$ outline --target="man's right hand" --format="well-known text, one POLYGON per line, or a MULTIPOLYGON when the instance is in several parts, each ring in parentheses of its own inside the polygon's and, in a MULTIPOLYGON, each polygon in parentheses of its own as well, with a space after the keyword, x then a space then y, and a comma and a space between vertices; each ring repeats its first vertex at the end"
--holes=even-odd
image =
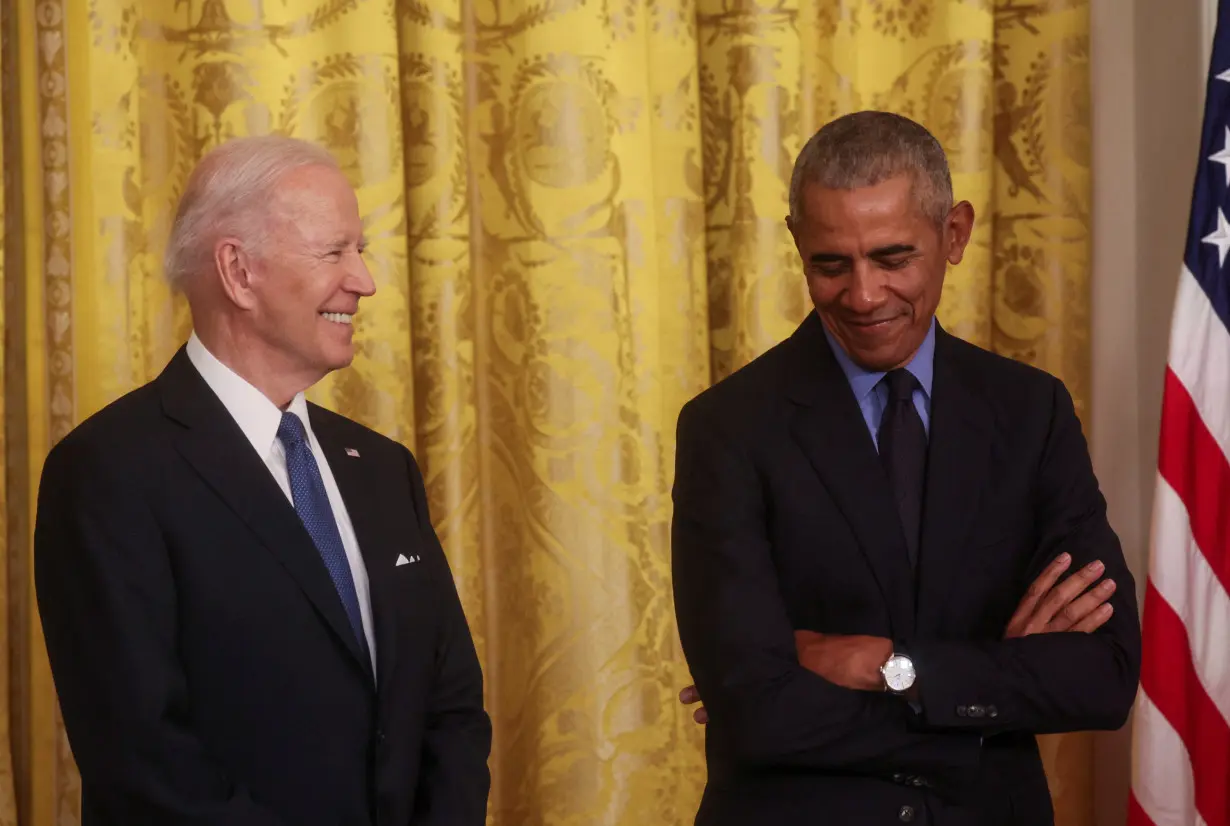
POLYGON ((1056 558, 1031 585, 1008 624, 1004 635, 1005 639, 1027 636, 1040 633, 1068 631, 1090 633, 1102 626, 1112 615, 1113 609, 1108 601, 1114 593, 1116 585, 1113 580, 1106 579, 1095 587, 1089 588, 1103 572, 1105 566, 1099 561, 1092 562, 1057 585, 1059 577, 1071 564, 1071 557, 1065 553, 1056 558))
MULTIPOLYGON (((690 705, 698 703, 701 699, 699 693, 694 684, 686 687, 680 692, 679 699, 682 705, 690 705)), ((703 704, 693 712, 693 718, 696 723, 702 724, 707 724, 708 720, 708 714, 703 704)))
MULTIPOLYGON (((1109 620, 1113 612, 1112 606, 1107 602, 1114 593, 1116 586, 1113 580, 1107 579, 1093 588, 1089 588, 1103 572, 1104 567, 1100 561, 1095 561, 1057 585, 1058 579, 1071 564, 1070 556, 1065 553, 1056 558, 1031 585, 1008 624, 1004 639, 1020 637, 1049 632, 1093 632, 1109 620)), ((680 692, 679 699, 682 705, 693 705, 699 703, 701 699, 695 685, 689 685, 680 692)), ((708 722, 707 712, 703 705, 693 711, 693 719, 703 725, 708 722)))

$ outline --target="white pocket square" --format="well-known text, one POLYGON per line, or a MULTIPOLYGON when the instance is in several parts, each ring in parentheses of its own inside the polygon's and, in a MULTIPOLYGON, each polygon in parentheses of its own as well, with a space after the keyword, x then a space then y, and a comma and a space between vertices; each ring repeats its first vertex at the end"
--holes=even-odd
POLYGON ((415 556, 408 558, 403 554, 399 554, 394 567, 396 567, 417 562, 419 561, 421 557, 415 556))

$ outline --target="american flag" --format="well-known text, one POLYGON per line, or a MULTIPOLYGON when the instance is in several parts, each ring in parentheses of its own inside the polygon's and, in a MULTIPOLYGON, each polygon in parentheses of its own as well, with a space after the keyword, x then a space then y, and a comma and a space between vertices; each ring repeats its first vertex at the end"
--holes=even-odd
POLYGON ((1200 154, 1185 254, 1173 317, 1164 392, 1148 577, 1144 602, 1141 686, 1135 709, 1129 826, 1230 826, 1230 462, 1230 254, 1230 2, 1220 2, 1207 91, 1200 154))

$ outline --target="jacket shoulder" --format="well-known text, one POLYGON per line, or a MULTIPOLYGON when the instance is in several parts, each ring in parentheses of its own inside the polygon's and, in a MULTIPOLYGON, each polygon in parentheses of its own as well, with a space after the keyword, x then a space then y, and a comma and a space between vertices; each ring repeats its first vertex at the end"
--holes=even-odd
POLYGON ((318 430, 322 426, 337 435, 347 440, 347 446, 358 448, 366 446, 371 451, 407 454, 411 452, 402 443, 385 435, 350 418, 313 403, 308 404, 314 425, 318 430))
POLYGON ((739 414, 752 415, 771 406, 784 391, 792 360, 793 339, 786 339, 719 380, 692 398, 684 407, 690 414, 706 416, 739 414))
POLYGON ((71 454, 128 455, 148 442, 162 415, 160 402, 152 381, 129 392, 108 404, 82 421, 52 447, 51 454, 71 454))
POLYGON ((1040 405, 1051 406, 1057 394, 1067 395, 1068 391, 1061 379, 1041 368, 995 353, 952 335, 947 335, 948 357, 952 359, 964 378, 976 387, 987 400, 1000 410, 1033 413, 1040 405))

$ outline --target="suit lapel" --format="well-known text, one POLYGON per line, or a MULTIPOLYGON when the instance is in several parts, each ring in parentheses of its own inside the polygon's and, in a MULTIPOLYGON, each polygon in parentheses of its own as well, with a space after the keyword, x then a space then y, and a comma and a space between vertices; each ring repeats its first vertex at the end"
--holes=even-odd
POLYGON ((993 423, 989 407, 962 371, 956 340, 941 330, 937 329, 928 454, 918 578, 918 623, 921 630, 934 630, 941 617, 953 580, 957 578, 973 515, 978 512, 979 500, 989 468, 993 423))
POLYGON ((393 672, 396 649, 396 625, 388 572, 396 562, 389 552, 398 545, 383 527, 389 522, 381 517, 379 480, 374 477, 369 462, 361 455, 349 455, 343 434, 338 431, 335 420, 313 405, 308 408, 313 430, 328 462, 347 509, 367 571, 372 609, 375 642, 378 685, 386 685, 393 672))
POLYGON ((173 440, 177 450, 279 561, 345 647, 351 652, 357 665, 371 671, 355 637, 337 592, 316 548, 298 516, 261 457, 257 455, 231 415, 194 368, 182 347, 158 379, 165 414, 185 427, 173 440))
POLYGON ((790 431, 849 524, 871 568, 888 608, 895 638, 911 637, 914 625, 914 597, 909 559, 892 492, 857 402, 845 376, 832 353, 818 318, 812 313, 789 342, 795 353, 787 392, 796 405, 790 431))

